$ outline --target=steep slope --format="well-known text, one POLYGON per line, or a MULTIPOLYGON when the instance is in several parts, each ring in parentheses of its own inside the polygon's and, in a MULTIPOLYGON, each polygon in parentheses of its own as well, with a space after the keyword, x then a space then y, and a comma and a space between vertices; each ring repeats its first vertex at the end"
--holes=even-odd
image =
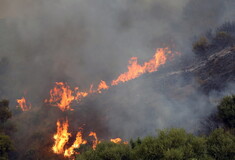
POLYGON ((201 89, 207 93, 208 93, 213 90, 220 90, 224 88, 227 84, 232 83, 235 81, 235 47, 233 46, 234 47, 229 47, 213 53, 209 56, 203 59, 201 59, 195 60, 194 64, 191 65, 182 70, 168 73, 167 77, 183 75, 186 77, 185 75, 190 75, 194 77, 199 84, 201 89))

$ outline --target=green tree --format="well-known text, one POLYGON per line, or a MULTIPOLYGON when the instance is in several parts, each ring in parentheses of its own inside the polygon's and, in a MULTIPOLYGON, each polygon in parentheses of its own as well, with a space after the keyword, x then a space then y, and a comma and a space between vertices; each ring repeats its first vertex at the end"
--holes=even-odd
POLYGON ((216 130, 212 132, 210 136, 208 138, 206 144, 207 144, 207 148, 208 154, 212 157, 217 160, 231 160, 235 159, 235 137, 231 134, 230 133, 225 131, 222 129, 216 129, 216 130))
POLYGON ((206 37, 201 37, 200 39, 193 44, 193 51, 196 55, 201 56, 205 56, 205 54, 209 47, 209 43, 206 37))
POLYGON ((11 115, 12 116, 10 111, 9 108, 9 101, 7 100, 4 100, 0 101, 0 124, 3 125, 10 117, 11 119, 11 115))
POLYGON ((187 134, 184 129, 172 129, 168 130, 164 130, 159 132, 159 136, 157 137, 147 137, 143 139, 141 144, 135 147, 133 152, 134 158, 134 159, 147 160, 153 160, 158 159, 169 160, 173 159, 175 160, 180 159, 178 160, 185 159, 201 159, 206 157, 206 150, 205 139, 202 137, 197 137, 191 134, 187 134))
POLYGON ((232 96, 227 96, 223 98, 218 106, 218 115, 220 119, 221 117, 221 119, 223 122, 225 126, 226 127, 231 128, 229 129, 234 128, 235 128, 235 95, 230 95, 232 96))
POLYGON ((130 149, 129 145, 123 144, 117 144, 110 142, 103 142, 99 144, 98 144, 95 150, 92 149, 88 150, 80 155, 77 156, 77 160, 130 160, 130 149))
POLYGON ((12 141, 11 141, 10 137, 1 133, 0 134, 0 160, 8 160, 10 150, 11 151, 13 151, 14 148, 13 147, 12 141))
POLYGON ((11 113, 9 109, 9 101, 7 100, 4 100, 0 101, 0 159, 3 160, 7 160, 9 156, 9 153, 14 150, 12 141, 11 140, 9 136, 5 135, 6 131, 7 133, 9 129, 9 126, 6 125, 7 120, 10 118, 11 118, 11 113))
POLYGON ((222 32, 217 32, 212 42, 212 43, 220 48, 223 48, 230 45, 234 44, 234 39, 231 35, 230 33, 224 32, 220 31, 222 32))

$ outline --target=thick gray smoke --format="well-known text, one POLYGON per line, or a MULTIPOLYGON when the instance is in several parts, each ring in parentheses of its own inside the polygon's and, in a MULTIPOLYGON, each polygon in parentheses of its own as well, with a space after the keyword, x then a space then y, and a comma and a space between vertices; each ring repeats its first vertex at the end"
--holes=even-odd
MULTIPOLYGON (((106 0, 11 0, 0 0, 0 58, 2 58, 1 79, 0 98, 4 97, 14 101, 24 95, 36 106, 40 106, 43 99, 47 97, 50 89, 55 81, 64 81, 82 88, 88 88, 91 83, 97 84, 101 80, 110 81, 126 70, 127 63, 130 57, 138 57, 143 61, 151 58, 157 47, 176 46, 177 50, 188 56, 193 56, 191 52, 191 45, 193 37, 213 27, 217 26, 225 21, 234 20, 235 14, 232 0, 210 0, 106 0)), ((193 88, 198 84, 191 84, 190 88, 180 90, 180 85, 172 84, 183 96, 172 100, 166 95, 173 94, 154 89, 156 84, 140 78, 127 88, 126 93, 115 91, 107 102, 115 107, 109 114, 110 119, 108 125, 112 134, 118 133, 122 137, 142 136, 154 132, 156 128, 177 127, 183 127, 191 131, 198 123, 200 118, 207 115, 213 108, 207 96, 203 96, 193 88), (183 100, 188 89, 193 99, 183 100), (141 94, 142 86, 150 87, 141 94), (112 100, 116 104, 111 104, 112 100), (126 119, 122 119, 124 114, 126 119), (144 105, 148 106, 146 110, 144 105)), ((97 102, 97 107, 104 103, 97 102)))

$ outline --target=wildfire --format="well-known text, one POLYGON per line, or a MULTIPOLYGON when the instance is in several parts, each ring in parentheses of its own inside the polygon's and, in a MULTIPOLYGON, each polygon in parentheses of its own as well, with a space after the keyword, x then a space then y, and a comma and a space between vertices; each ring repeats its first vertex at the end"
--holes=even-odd
POLYGON ((59 108, 63 111, 68 110, 72 110, 70 104, 75 100, 79 101, 83 98, 87 96, 89 94, 86 92, 79 92, 79 90, 77 86, 74 90, 74 91, 70 89, 70 86, 66 84, 68 83, 59 82, 55 82, 56 86, 52 89, 50 91, 50 99, 44 101, 47 103, 49 103, 53 106, 55 106, 59 108))
POLYGON ((88 142, 85 140, 83 140, 82 136, 82 132, 81 131, 77 133, 75 142, 73 144, 71 147, 65 150, 64 155, 65 157, 69 157, 74 154, 74 150, 75 148, 79 148, 81 144, 85 144, 88 142))
MULTIPOLYGON (((68 131, 69 124, 67 118, 65 121, 61 123, 58 119, 57 124, 57 132, 58 133, 54 134, 54 139, 55 141, 53 146, 52 149, 55 154, 61 154, 65 156, 63 157, 70 157, 75 153, 74 149, 79 148, 83 144, 87 144, 87 140, 83 139, 82 131, 77 132, 76 139, 72 145, 69 148, 65 149, 65 145, 68 143, 69 139, 72 135, 68 131)), ((99 145, 100 141, 99 141, 96 133, 94 132, 90 132, 88 136, 95 138, 92 141, 92 149, 95 150, 98 143, 99 145)), ((111 142, 116 143, 121 143, 123 139, 119 138, 114 138, 116 139, 110 139, 111 142)), ((129 144, 126 142, 124 142, 124 144, 129 144)))
MULTIPOLYGON (((107 90, 110 88, 105 81, 101 80, 97 88, 98 89, 94 89, 94 85, 92 84, 91 84, 89 89, 86 91, 81 92, 77 86, 73 91, 67 83, 61 82, 55 82, 56 86, 52 89, 50 91, 50 98, 47 100, 45 100, 46 103, 50 103, 51 106, 55 106, 59 108, 63 111, 68 110, 72 110, 70 104, 74 101, 80 102, 83 98, 88 96, 89 94, 98 93, 102 93, 102 90, 107 90)), ((142 75, 142 74, 149 73, 157 71, 160 66, 166 63, 167 58, 171 59, 173 56, 172 51, 171 51, 167 48, 158 48, 156 52, 152 59, 142 64, 143 65, 138 64, 138 59, 137 57, 133 57, 129 60, 128 71, 118 76, 119 77, 111 82, 111 86, 113 86, 117 85, 122 82, 122 83, 136 78, 142 75)))
POLYGON ((56 106, 60 108, 63 111, 67 110, 71 110, 70 106, 71 102, 76 98, 73 96, 73 92, 67 84, 62 82, 55 82, 56 86, 52 89, 50 91, 50 99, 44 101, 49 103, 53 106, 56 106))
POLYGON ((129 60, 128 71, 122 74, 115 80, 113 80, 111 84, 112 86, 117 85, 121 82, 125 82, 136 78, 140 76, 145 73, 149 73, 157 71, 159 67, 159 66, 164 65, 167 59, 167 53, 171 53, 171 51, 167 48, 158 48, 156 52, 152 59, 151 59, 147 62, 146 62, 142 65, 138 64, 138 59, 137 57, 133 57, 129 60))
POLYGON ((21 111, 27 111, 31 109, 31 104, 26 102, 26 100, 23 96, 21 99, 17 99, 18 106, 23 110, 21 111))
POLYGON ((95 149, 98 143, 99 145, 100 141, 99 141, 95 132, 90 132, 89 136, 93 136, 95 140, 93 142, 92 148, 95 149))
POLYGON ((101 93, 101 90, 105 90, 109 89, 109 87, 106 83, 105 81, 101 80, 100 85, 99 83, 97 91, 100 93, 101 93))
POLYGON ((60 121, 57 121, 57 132, 54 136, 55 143, 53 147, 52 148, 53 152, 57 154, 63 154, 64 152, 64 147, 67 142, 68 142, 69 138, 71 135, 71 133, 68 133, 68 128, 69 126, 67 118, 66 121, 61 124, 60 121))
MULTIPOLYGON (((80 102, 83 98, 88 96, 89 94, 98 93, 102 93, 102 90, 107 90, 111 87, 104 81, 102 79, 98 86, 95 90, 93 84, 91 84, 89 89, 87 90, 89 91, 79 91, 79 87, 75 87, 73 91, 68 84, 63 82, 55 82, 55 86, 54 88, 50 90, 50 98, 45 100, 44 102, 46 103, 50 103, 51 106, 55 106, 59 108, 63 111, 69 110, 73 110, 71 107, 71 103, 74 101, 80 102)), ((123 83, 136 78, 142 75, 142 74, 149 73, 157 71, 160 66, 164 64, 165 64, 167 59, 172 59, 174 55, 179 55, 178 51, 173 54, 173 52, 167 48, 160 48, 158 49, 157 49, 155 54, 152 59, 142 64, 138 64, 138 59, 137 57, 133 57, 129 60, 128 71, 119 75, 117 79, 113 80, 110 85, 113 86, 120 84, 118 83, 123 83)), ((19 104, 23 111, 29 110, 31 108, 31 104, 27 105, 26 104, 25 98, 24 98, 16 100, 19 104)))
POLYGON ((116 143, 121 143, 122 139, 120 138, 116 138, 114 139, 110 139, 111 142, 116 143))
POLYGON ((79 102, 80 101, 85 97, 89 95, 88 94, 87 92, 80 92, 78 87, 76 87, 75 90, 76 95, 75 99, 79 102))
MULTIPOLYGON (((103 90, 108 90, 111 86, 115 86, 121 83, 123 83, 136 78, 142 75, 142 74, 154 72, 158 70, 160 66, 166 63, 167 59, 172 59, 173 56, 178 53, 173 54, 168 48, 158 48, 156 52, 152 59, 142 64, 138 63, 138 57, 133 57, 129 60, 128 71, 119 75, 117 79, 115 79, 108 84, 103 80, 99 83, 98 87, 94 87, 92 83, 90 86, 91 87, 84 91, 80 91, 78 87, 75 87, 73 90, 67 83, 61 82, 55 82, 55 87, 50 90, 50 97, 43 102, 48 103, 52 106, 57 106, 60 110, 64 111, 68 110, 72 111, 71 104, 75 101, 80 102, 84 98, 91 94, 96 93, 102 93, 103 90)), ((74 148, 79 148, 83 144, 87 144, 87 140, 83 139, 82 131, 79 131, 76 135, 76 139, 72 145, 68 148, 66 148, 69 139, 72 135, 68 130, 69 124, 67 119, 63 122, 57 121, 56 126, 57 124, 57 131, 54 135, 54 144, 52 148, 53 152, 57 154, 61 154, 66 157, 70 157, 75 153, 74 148)), ((22 110, 25 111, 29 110, 31 108, 31 104, 27 103, 24 97, 21 99, 17 99, 17 101, 22 110)), ((96 145, 100 143, 95 132, 90 132, 88 136, 93 137, 92 144, 92 148, 96 150, 96 145)), ((122 138, 115 138, 110 140, 111 142, 116 143, 122 143, 122 138)), ((128 144, 128 142, 123 142, 123 144, 128 144)))

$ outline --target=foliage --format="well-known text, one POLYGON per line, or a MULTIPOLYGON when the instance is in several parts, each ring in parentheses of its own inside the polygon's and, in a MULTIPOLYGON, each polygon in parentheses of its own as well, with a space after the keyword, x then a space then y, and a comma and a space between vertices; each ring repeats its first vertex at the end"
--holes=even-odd
POLYGON ((209 43, 206 37, 201 37, 200 39, 193 44, 193 50, 197 55, 201 55, 202 57, 203 53, 205 56, 205 53, 207 50, 209 46, 209 43))
POLYGON ((235 128, 235 95, 230 95, 232 96, 228 96, 224 97, 218 106, 218 115, 221 119, 226 127, 231 128, 235 128))
POLYGON ((0 159, 3 160, 7 160, 9 155, 8 155, 11 150, 12 152, 14 148, 13 147, 12 141, 11 141, 10 137, 4 134, 0 134, 0 159))
POLYGON ((77 160, 137 160, 135 159, 142 160, 153 160, 157 159, 168 160, 174 159, 175 160, 180 159, 178 160, 185 159, 194 159, 192 158, 199 159, 206 158, 206 142, 205 138, 201 137, 197 137, 191 134, 187 134, 184 129, 173 129, 169 130, 164 130, 159 132, 157 137, 147 137, 142 140, 138 139, 135 141, 131 140, 130 145, 122 144, 117 144, 109 142, 103 142, 97 145, 96 150, 90 149, 80 155, 77 156, 77 160))
POLYGON ((216 32, 218 33, 219 32, 223 32, 231 34, 233 36, 235 36, 235 22, 225 22, 225 23, 221 25, 221 26, 217 28, 216 32))
POLYGON ((230 133, 235 133, 235 95, 230 95, 232 96, 227 96, 222 99, 221 100, 217 107, 217 109, 207 117, 201 121, 202 126, 201 127, 199 133, 208 135, 209 134, 215 130, 219 128, 225 128, 225 129, 230 131, 230 133))
POLYGON ((212 44, 217 45, 215 46, 220 47, 222 48, 227 46, 235 44, 234 43, 234 37, 230 36, 232 35, 227 32, 224 32, 220 31, 222 32, 217 32, 213 40, 212 39, 212 44))
POLYGON ((227 22, 216 28, 214 32, 211 30, 208 31, 197 40, 193 43, 193 52, 200 57, 204 57, 208 55, 212 51, 225 48, 226 47, 233 46, 235 43, 235 22, 227 22))
POLYGON ((0 159, 3 160, 7 160, 9 158, 10 154, 10 152, 14 150, 13 143, 9 136, 7 135, 6 134, 6 133, 9 134, 13 131, 15 130, 14 125, 12 123, 8 122, 8 119, 11 118, 12 115, 9 109, 9 101, 7 100, 4 100, 0 101, 0 159))
POLYGON ((143 139, 141 144, 134 148, 134 159, 138 158, 142 160, 161 159, 181 159, 204 158, 206 152, 205 139, 201 137, 197 137, 192 135, 193 134, 188 134, 182 129, 173 129, 169 130, 164 130, 159 132, 159 136, 157 137, 148 137, 144 139, 143 139))
POLYGON ((9 110, 9 101, 7 100, 4 100, 0 101, 0 124, 3 125, 10 117, 11 119, 11 112, 9 110))
POLYGON ((213 131, 211 135, 208 138, 207 142, 208 154, 212 157, 216 159, 223 160, 230 160, 235 159, 235 136, 234 136, 228 132, 226 132, 222 129, 218 129, 214 131, 213 131))
POLYGON ((130 160, 130 149, 128 145, 124 144, 117 144, 110 142, 103 142, 99 144, 98 143, 96 150, 93 150, 91 149, 83 153, 82 154, 77 156, 77 159, 80 160, 130 160))
POLYGON ((7 100, 4 100, 0 101, 0 132, 2 132, 9 135, 14 131, 16 131, 16 128, 15 125, 11 122, 7 120, 10 119, 12 115, 11 111, 9 109, 9 101, 7 100))
POLYGON ((199 131, 200 134, 204 134, 208 135, 216 129, 223 127, 223 122, 222 124, 221 120, 218 115, 218 111, 217 110, 213 112, 208 116, 201 120, 201 126, 199 130, 199 131))

